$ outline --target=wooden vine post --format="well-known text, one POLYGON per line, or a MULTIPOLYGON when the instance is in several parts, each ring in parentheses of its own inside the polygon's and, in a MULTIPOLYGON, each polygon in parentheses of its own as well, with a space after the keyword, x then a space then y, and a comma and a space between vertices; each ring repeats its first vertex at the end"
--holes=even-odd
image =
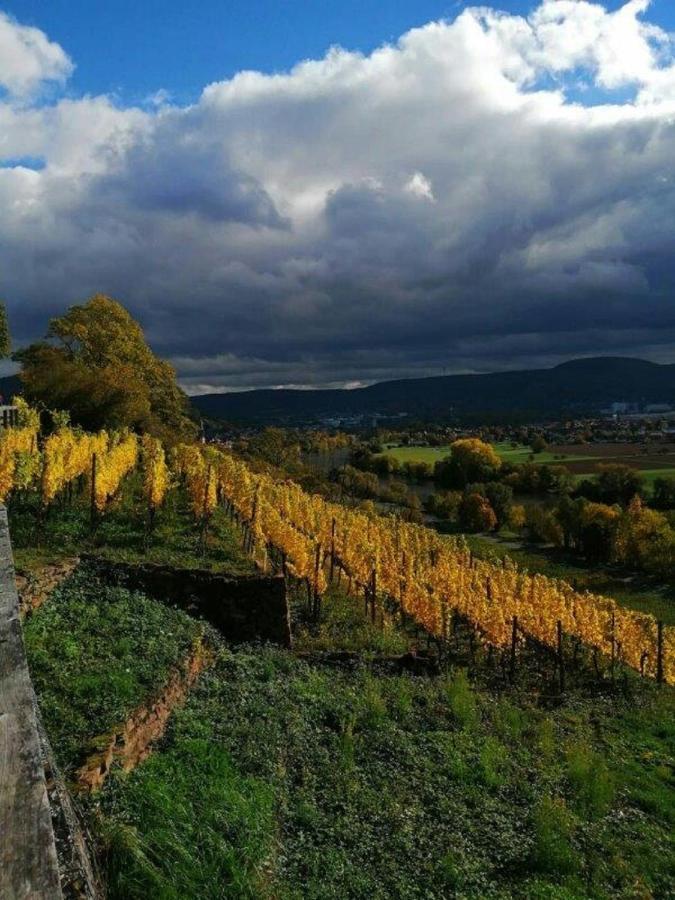
POLYGON ((611 643, 611 681, 613 685, 615 681, 616 646, 615 631, 615 613, 612 611, 611 624, 611 635, 610 639, 611 643))
POLYGON ((97 455, 95 452, 92 456, 91 467, 91 485, 90 508, 90 527, 92 532, 95 532, 97 521, 97 508, 96 504, 97 484, 97 478, 98 460, 97 455))
POLYGON ((514 614, 512 621, 511 647, 510 650, 510 667, 509 671, 510 681, 513 683, 515 679, 516 669, 516 659, 518 630, 518 617, 514 614))
POLYGON ((336 520, 333 516, 331 527, 331 539, 330 562, 330 571, 329 580, 332 585, 334 579, 335 559, 335 542, 336 524, 336 520))
POLYGON ((563 645, 563 635, 562 622, 558 619, 557 626, 557 648, 559 684, 560 693, 563 694, 565 690, 565 671, 563 645))
POLYGON ((376 618, 376 606, 377 584, 377 576, 376 569, 373 567, 371 578, 370 592, 371 606, 371 620, 373 624, 375 624, 376 618))
POLYGON ((657 655, 656 678, 658 684, 663 684, 664 680, 664 651, 663 628, 663 621, 657 621, 657 655))
POLYGON ((319 576, 321 565, 322 548, 321 543, 317 543, 315 553, 314 578, 314 588, 313 595, 314 605, 313 614, 316 621, 318 621, 320 616, 320 604, 321 600, 319 590, 319 576))

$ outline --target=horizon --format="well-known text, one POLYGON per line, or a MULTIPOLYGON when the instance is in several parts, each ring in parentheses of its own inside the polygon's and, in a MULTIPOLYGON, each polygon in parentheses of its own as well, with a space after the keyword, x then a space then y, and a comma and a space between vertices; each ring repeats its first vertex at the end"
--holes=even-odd
POLYGON ((88 3, 0 2, 0 118, 4 125, 0 187, 6 213, 0 226, 1 291, 18 346, 43 336, 48 319, 99 290, 116 298, 141 322, 155 351, 172 362, 189 394, 267 388, 356 387, 390 380, 553 367, 567 359, 607 354, 668 362, 675 337, 673 239, 675 103, 675 10, 662 0, 539 2, 389 4, 386 10, 357 10, 356 4, 298 4, 286 11, 267 1, 256 4, 205 2, 196 16, 172 1, 158 9, 118 0, 97 11, 88 3))

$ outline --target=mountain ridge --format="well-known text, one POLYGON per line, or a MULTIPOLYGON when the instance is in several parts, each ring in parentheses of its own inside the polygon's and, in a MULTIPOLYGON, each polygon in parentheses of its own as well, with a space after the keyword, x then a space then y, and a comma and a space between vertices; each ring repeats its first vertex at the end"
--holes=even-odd
POLYGON ((564 414, 591 414, 612 403, 622 403, 640 407, 657 403, 675 404, 675 364, 659 364, 636 358, 611 356, 573 359, 548 369, 530 369, 488 373, 432 376, 379 382, 364 388, 303 390, 295 389, 261 389, 232 393, 215 392, 191 398, 194 405, 203 415, 239 423, 274 424, 296 424, 332 419, 376 416, 396 418, 473 420, 477 418, 530 417, 554 417, 564 414))

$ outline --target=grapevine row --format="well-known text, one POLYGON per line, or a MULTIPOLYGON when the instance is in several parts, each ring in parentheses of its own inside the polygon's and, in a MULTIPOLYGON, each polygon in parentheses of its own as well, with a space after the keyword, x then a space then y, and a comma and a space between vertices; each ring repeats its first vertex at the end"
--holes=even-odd
POLYGON ((610 652, 633 669, 675 684, 675 628, 661 626, 653 616, 624 608, 609 598, 575 590, 565 581, 527 573, 508 560, 501 565, 473 558, 463 542, 446 538, 425 527, 378 516, 373 517, 305 492, 293 482, 276 482, 268 476, 254 473, 232 455, 210 451, 210 469, 215 469, 220 492, 249 525, 253 535, 260 543, 273 545, 284 554, 293 573, 314 583, 320 593, 327 587, 323 565, 317 566, 317 559, 336 558, 355 583, 367 588, 375 580, 379 591, 395 600, 401 609, 433 635, 445 640, 449 637, 453 614, 457 613, 473 624, 492 646, 506 648, 512 643, 514 616, 522 633, 555 650, 558 644, 558 623, 566 634, 603 653, 610 652))

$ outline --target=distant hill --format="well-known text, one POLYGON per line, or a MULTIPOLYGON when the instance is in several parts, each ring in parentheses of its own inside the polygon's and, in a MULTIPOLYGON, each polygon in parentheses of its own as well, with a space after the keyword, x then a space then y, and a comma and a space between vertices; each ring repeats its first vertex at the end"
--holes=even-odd
POLYGON ((613 403, 637 404, 641 409, 646 405, 664 403, 675 405, 675 365, 661 365, 637 359, 616 357, 600 357, 570 361, 549 369, 470 375, 455 375, 390 381, 355 390, 257 390, 235 393, 214 393, 191 398, 201 415, 244 424, 298 424, 337 419, 369 418, 374 416, 405 417, 416 420, 495 421, 508 419, 522 421, 571 415, 592 414, 613 403))
POLYGON ((15 395, 22 393, 21 382, 17 376, 8 376, 0 378, 0 393, 4 399, 7 404, 15 395))

